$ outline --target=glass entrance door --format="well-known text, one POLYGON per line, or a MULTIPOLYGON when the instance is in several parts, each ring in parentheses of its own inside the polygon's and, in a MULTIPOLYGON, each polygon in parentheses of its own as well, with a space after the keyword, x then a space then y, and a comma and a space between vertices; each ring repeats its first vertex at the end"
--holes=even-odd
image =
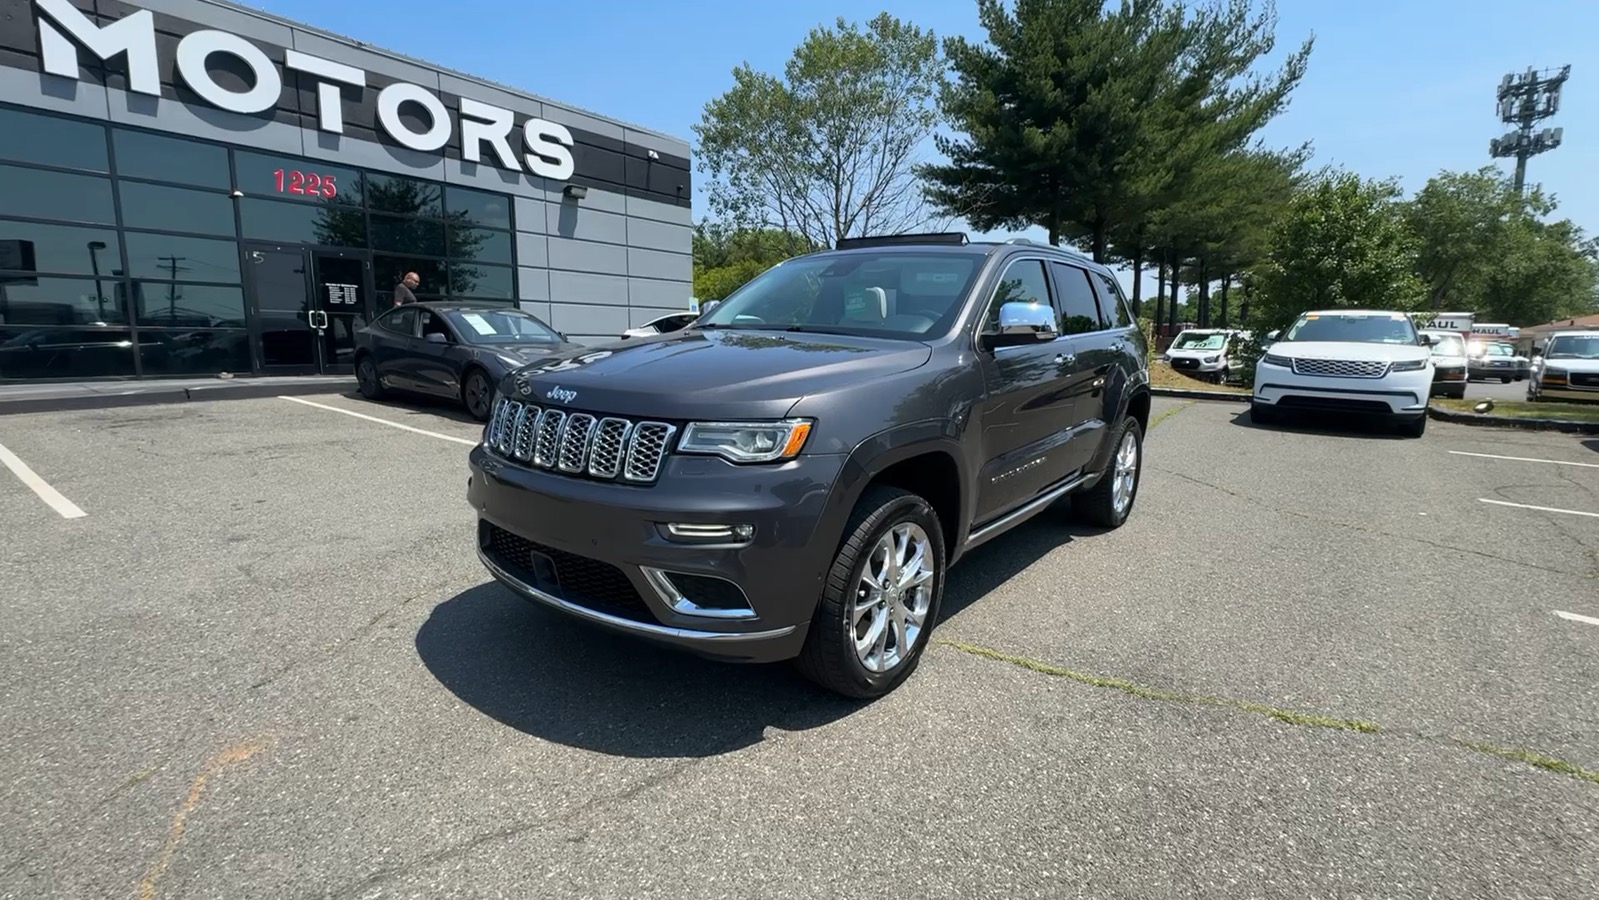
POLYGON ((315 324, 317 317, 312 309, 306 251, 299 246, 251 245, 244 248, 246 290, 254 321, 253 332, 260 369, 265 374, 297 374, 315 372, 319 369, 315 324))
POLYGON ((371 262, 365 253, 356 251, 313 250, 312 259, 314 323, 321 370, 325 373, 339 374, 354 373, 355 332, 371 320, 373 309, 371 262))
POLYGON ((246 285, 254 321, 254 332, 260 371, 264 374, 352 374, 356 331, 371 319, 373 303, 371 265, 365 253, 357 251, 315 250, 297 245, 250 244, 245 246, 246 285))

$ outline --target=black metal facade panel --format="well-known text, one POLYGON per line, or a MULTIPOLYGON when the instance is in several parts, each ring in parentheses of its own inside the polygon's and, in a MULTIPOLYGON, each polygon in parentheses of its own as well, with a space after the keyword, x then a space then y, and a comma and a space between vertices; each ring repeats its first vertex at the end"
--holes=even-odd
MULTIPOLYGON (((567 125, 575 141, 573 183, 683 207, 690 206, 692 185, 689 159, 567 125)), ((32 0, 0 0, 0 66, 42 72, 36 12, 32 0)), ((318 119, 316 78, 282 69, 285 49, 241 34, 278 66, 283 79, 283 91, 275 107, 255 117, 315 130, 318 119)), ((378 124, 376 94, 398 80, 368 70, 366 88, 344 87, 342 108, 345 137, 399 147, 378 124)), ((185 105, 208 106, 177 76, 175 58, 178 41, 189 33, 211 27, 154 12, 162 97, 185 105)), ((123 91, 129 89, 124 60, 117 58, 103 64, 88 52, 80 52, 80 78, 85 82, 123 91)), ((247 68, 226 54, 216 54, 208 62, 208 70, 220 87, 244 91, 254 82, 247 68)), ((117 0, 72 0, 74 6, 91 14, 102 25, 116 21, 139 8, 117 0)), ((426 114, 415 104, 402 104, 400 117, 419 131, 429 126, 426 114)), ((521 126, 533 115, 513 109, 515 125, 510 137, 512 152, 523 154, 521 126)), ((442 155, 452 159, 461 159, 461 129, 457 126, 442 155)), ((458 117, 460 97, 441 92, 445 107, 458 117)), ((484 101, 502 107, 506 102, 496 97, 484 101)), ((493 154, 484 147, 485 161, 493 163, 493 154)))

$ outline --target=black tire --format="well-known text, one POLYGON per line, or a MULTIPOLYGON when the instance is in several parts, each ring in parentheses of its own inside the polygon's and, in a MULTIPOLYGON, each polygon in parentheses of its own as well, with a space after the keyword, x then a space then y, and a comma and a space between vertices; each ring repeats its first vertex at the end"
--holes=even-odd
POLYGON ((1112 435, 1110 456, 1098 482, 1090 489, 1072 496, 1072 510, 1075 518, 1093 526, 1109 529, 1119 528, 1127 519, 1135 506, 1139 488, 1141 484, 1143 430, 1136 418, 1127 415, 1112 435), (1118 480, 1123 447, 1130 439, 1132 446, 1131 482, 1124 506, 1118 508, 1115 488, 1118 480))
POLYGON ((461 401, 470 416, 477 421, 487 421, 492 411, 493 403, 493 387, 489 383, 486 373, 481 369, 474 368, 469 370, 462 384, 461 401))
POLYGON ((1423 414, 1401 424, 1399 430, 1402 435, 1412 438, 1421 438, 1424 434, 1426 429, 1429 416, 1424 412, 1423 414))
POLYGON ((1454 399, 1463 400, 1466 392, 1463 386, 1448 393, 1448 396, 1454 399))
POLYGON ((378 378, 373 361, 369 355, 363 355, 355 361, 355 367, 359 390, 364 398, 375 401, 382 399, 387 395, 387 391, 382 385, 378 378))
POLYGON ((1275 424, 1281 420, 1278 411, 1266 405, 1252 402, 1250 406, 1251 421, 1258 425, 1268 425, 1275 424))
POLYGON ((943 534, 937 513, 925 499, 906 490, 874 484, 861 496, 846 526, 845 536, 827 574, 822 596, 796 664, 805 677, 833 693, 856 699, 870 699, 886 695, 908 678, 918 665, 940 614, 947 560, 943 534), (886 672, 870 672, 856 653, 852 611, 864 570, 880 540, 902 523, 914 523, 926 534, 933 557, 930 601, 918 634, 905 657, 886 672))
POLYGON ((1501 376, 1499 380, 1502 383, 1507 384, 1512 382, 1512 378, 1508 376, 1501 376))

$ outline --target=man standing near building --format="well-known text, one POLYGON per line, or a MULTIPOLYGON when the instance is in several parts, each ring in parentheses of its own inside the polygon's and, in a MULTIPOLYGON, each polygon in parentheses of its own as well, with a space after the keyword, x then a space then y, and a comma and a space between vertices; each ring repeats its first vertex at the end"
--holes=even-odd
POLYGON ((405 273, 400 282, 393 287, 393 298, 395 306, 417 302, 417 298, 413 292, 420 282, 419 276, 415 271, 405 273))

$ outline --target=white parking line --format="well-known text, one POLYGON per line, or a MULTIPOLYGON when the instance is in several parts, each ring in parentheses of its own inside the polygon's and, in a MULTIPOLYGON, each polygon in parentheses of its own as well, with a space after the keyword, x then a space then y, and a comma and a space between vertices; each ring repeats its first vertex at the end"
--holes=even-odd
POLYGON ((87 516, 84 511, 61 494, 34 472, 31 468, 4 445, 0 445, 0 461, 42 500, 64 518, 72 519, 87 516))
POLYGON ((1599 626, 1599 618, 1595 618, 1563 611, 1555 610, 1555 615, 1568 620, 1592 625, 1599 626))
POLYGON ((1570 510, 1509 502, 1483 498, 1479 498, 1479 502, 1503 506, 1539 511, 1565 514, 1588 517, 1599 518, 1599 513, 1570 510))
POLYGON ((1460 451, 1446 451, 1451 454, 1501 460, 1562 465, 1580 467, 1599 468, 1599 463, 1591 463, 1564 461, 1535 458, 1529 458, 1460 451))
POLYGON ((338 408, 291 396, 279 396, 279 399, 338 413, 372 422, 439 439, 469 446, 476 446, 477 441, 430 431, 348 410, 338 408))

